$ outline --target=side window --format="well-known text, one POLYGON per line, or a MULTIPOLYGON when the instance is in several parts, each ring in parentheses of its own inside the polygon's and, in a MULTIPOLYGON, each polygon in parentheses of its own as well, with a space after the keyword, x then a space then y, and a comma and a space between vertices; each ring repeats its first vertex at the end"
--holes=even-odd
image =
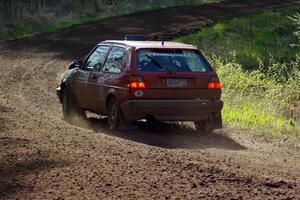
POLYGON ((127 67, 129 67, 131 63, 131 49, 126 49, 124 54, 122 63, 127 67))
POLYGON ((119 73, 121 72, 122 62, 125 51, 125 49, 120 47, 113 47, 110 52, 104 65, 103 70, 104 72, 119 73))
POLYGON ((87 70, 98 71, 100 70, 101 65, 103 65, 107 54, 110 48, 109 46, 99 46, 89 57, 86 63, 86 65, 85 67, 87 70))

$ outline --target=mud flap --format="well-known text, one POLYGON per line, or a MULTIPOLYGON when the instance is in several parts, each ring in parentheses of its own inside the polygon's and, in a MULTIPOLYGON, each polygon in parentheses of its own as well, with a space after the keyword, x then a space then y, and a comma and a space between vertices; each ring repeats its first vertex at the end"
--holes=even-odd
POLYGON ((219 129, 223 128, 222 122, 222 118, 221 113, 219 114, 213 116, 215 117, 211 117, 207 124, 208 128, 213 129, 219 129))

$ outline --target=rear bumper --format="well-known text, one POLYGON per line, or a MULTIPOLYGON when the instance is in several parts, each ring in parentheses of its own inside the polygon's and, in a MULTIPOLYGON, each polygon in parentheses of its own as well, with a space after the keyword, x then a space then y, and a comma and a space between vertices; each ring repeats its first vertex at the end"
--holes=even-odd
POLYGON ((125 117, 127 121, 135 121, 144 118, 148 115, 154 116, 157 120, 162 121, 210 121, 217 123, 213 126, 217 128, 222 128, 221 117, 221 111, 223 107, 223 102, 220 100, 214 101, 197 99, 187 100, 174 100, 131 100, 126 102, 121 105, 121 108, 125 117))

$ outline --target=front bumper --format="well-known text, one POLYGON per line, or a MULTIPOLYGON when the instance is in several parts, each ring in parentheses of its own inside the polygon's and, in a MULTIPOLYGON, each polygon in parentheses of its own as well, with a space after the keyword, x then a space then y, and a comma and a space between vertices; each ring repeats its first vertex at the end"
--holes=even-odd
POLYGON ((169 100, 131 100, 124 103, 121 106, 122 111, 126 120, 129 121, 134 121, 145 118, 148 114, 154 116, 157 120, 162 121, 211 121, 215 120, 221 122, 221 111, 223 107, 223 102, 220 100, 213 101, 200 99, 196 99, 180 100, 169 100))
POLYGON ((60 86, 56 88, 56 94, 60 102, 62 102, 61 93, 61 87, 60 86))

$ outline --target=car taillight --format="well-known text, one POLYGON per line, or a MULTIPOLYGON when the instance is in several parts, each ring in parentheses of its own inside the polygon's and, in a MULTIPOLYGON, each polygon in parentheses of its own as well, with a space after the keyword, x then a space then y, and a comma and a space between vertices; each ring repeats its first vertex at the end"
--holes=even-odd
POLYGON ((144 80, 141 76, 130 76, 129 78, 129 82, 128 87, 132 89, 144 89, 146 88, 146 84, 144 80))
POLYGON ((218 77, 212 77, 209 82, 208 85, 208 89, 221 89, 222 85, 218 77))

